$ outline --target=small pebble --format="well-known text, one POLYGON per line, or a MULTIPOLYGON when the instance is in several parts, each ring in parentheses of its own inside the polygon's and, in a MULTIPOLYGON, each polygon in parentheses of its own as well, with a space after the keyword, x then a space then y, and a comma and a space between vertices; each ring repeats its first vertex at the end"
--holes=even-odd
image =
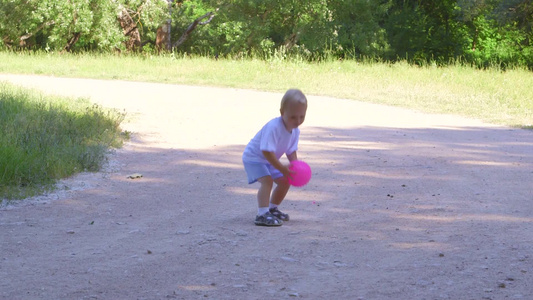
POLYGON ((296 262, 299 261, 295 259, 290 257, 281 257, 282 260, 289 262, 296 262))
POLYGON ((288 296, 293 297, 299 297, 299 293, 293 292, 288 294, 290 295, 288 296))

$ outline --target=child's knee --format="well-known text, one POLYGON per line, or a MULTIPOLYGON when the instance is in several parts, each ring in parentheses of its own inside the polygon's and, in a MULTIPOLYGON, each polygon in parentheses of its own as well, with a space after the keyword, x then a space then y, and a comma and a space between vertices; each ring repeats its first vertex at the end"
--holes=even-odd
POLYGON ((271 176, 266 176, 259 178, 258 181, 261 185, 272 186, 273 186, 274 181, 271 176))
POLYGON ((286 177, 282 177, 275 180, 276 185, 277 185, 281 187, 287 188, 287 190, 290 186, 290 185, 287 178, 286 177))

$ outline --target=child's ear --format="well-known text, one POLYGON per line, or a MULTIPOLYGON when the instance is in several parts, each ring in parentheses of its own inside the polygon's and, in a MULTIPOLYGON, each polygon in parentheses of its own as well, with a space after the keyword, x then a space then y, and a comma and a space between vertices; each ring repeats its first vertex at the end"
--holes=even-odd
POLYGON ((281 107, 280 112, 280 114, 283 115, 283 109, 281 107))

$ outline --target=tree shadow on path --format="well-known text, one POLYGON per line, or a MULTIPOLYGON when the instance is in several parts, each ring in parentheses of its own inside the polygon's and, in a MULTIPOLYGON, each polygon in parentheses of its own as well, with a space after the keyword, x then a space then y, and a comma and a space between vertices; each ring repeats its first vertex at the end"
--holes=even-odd
POLYGON ((299 157, 311 165, 314 177, 306 187, 292 189, 282 207, 293 219, 280 228, 254 227, 257 185, 248 185, 241 162, 243 145, 225 145, 202 149, 155 148, 136 136, 125 148, 118 151, 119 171, 107 174, 105 181, 92 188, 74 193, 73 197, 35 208, 42 213, 39 219, 24 218, 24 211, 2 211, 2 278, 13 278, 13 271, 24 275, 29 284, 7 279, 0 284, 1 296, 16 299, 24 290, 29 299, 47 297, 81 298, 93 295, 103 298, 173 298, 254 299, 297 296, 305 298, 368 299, 475 299, 485 296, 497 299, 533 293, 530 254, 533 248, 532 218, 533 132, 503 128, 410 128, 406 129, 373 127, 340 128, 308 127, 302 129, 299 157), (37 247, 31 241, 44 232, 48 233, 46 246, 37 247), (141 173, 143 178, 127 179, 131 173, 141 173), (79 281, 89 283, 79 289, 79 281))
MULTIPOLYGON (((300 296, 308 299, 316 295, 341 299, 419 299, 438 296, 452 299, 477 298, 481 295, 499 298, 531 294, 532 214, 533 134, 527 131, 502 128, 461 128, 403 129, 374 127, 342 128, 309 127, 302 130, 299 156, 313 167, 313 179, 306 187, 291 189, 283 207, 293 219, 278 229, 253 226, 257 186, 247 184, 240 158, 244 145, 226 145, 197 150, 151 148, 138 141, 121 151, 123 167, 103 188, 85 191, 78 201, 80 223, 87 224, 105 211, 113 211, 115 228, 105 233, 118 242, 108 258, 121 260, 120 270, 126 270, 144 278, 149 289, 140 290, 126 277, 120 283, 135 295, 152 296, 156 288, 165 296, 226 299, 300 296), (126 175, 138 172, 145 176, 137 180, 127 179, 126 175), (100 198, 106 193, 111 201, 91 203, 93 198, 100 198), (131 199, 115 202, 111 199, 131 199), (141 262, 131 257, 143 257, 141 262)), ((108 282, 117 271, 93 280, 103 295, 114 296, 108 282)), ((99 247, 104 248, 110 243, 106 238, 99 247)), ((93 247, 99 239, 92 238, 93 247)))

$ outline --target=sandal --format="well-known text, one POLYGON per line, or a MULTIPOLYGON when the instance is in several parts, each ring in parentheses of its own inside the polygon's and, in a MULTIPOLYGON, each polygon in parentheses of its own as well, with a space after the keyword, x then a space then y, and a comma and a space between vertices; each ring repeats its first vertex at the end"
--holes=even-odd
POLYGON ((264 214, 256 216, 255 223, 255 225, 262 226, 281 226, 283 223, 283 221, 275 217, 272 213, 268 212, 264 214))
POLYGON ((282 212, 276 207, 277 208, 272 208, 269 210, 272 215, 273 215, 280 220, 285 221, 289 221, 289 219, 290 219, 288 214, 282 212))

